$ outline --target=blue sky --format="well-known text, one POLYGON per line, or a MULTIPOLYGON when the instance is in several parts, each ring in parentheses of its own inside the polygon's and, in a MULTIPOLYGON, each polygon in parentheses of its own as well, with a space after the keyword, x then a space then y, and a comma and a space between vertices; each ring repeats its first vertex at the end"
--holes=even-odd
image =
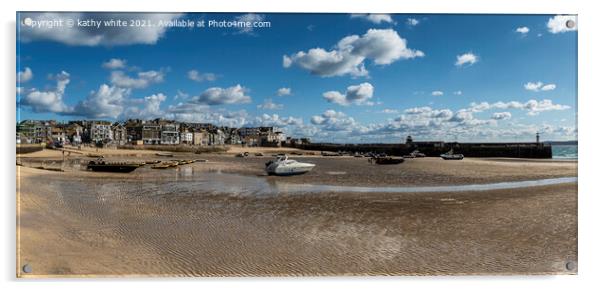
POLYGON ((531 15, 275 14, 173 14, 21 13, 18 26, 17 55, 17 85, 18 119, 100 119, 117 120, 160 117, 184 121, 207 122, 229 126, 274 125, 297 137, 309 137, 317 141, 356 142, 397 142, 409 134, 418 140, 475 141, 532 141, 537 131, 547 140, 576 139, 577 57, 577 37, 576 18, 572 16, 531 15), (250 28, 164 27, 156 23, 177 19, 243 21, 251 23, 269 23, 269 27, 250 28), (99 28, 52 26, 44 20, 148 20, 154 27, 103 27, 99 28), (575 20, 575 28, 566 28, 567 20, 575 20))

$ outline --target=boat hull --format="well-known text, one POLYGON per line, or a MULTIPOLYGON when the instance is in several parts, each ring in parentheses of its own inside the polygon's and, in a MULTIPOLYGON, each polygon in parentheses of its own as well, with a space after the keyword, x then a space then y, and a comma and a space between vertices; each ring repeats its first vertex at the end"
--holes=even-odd
POLYGON ((310 164, 298 166, 286 166, 278 165, 272 164, 274 165, 266 167, 266 172, 270 175, 283 176, 298 175, 306 173, 312 170, 315 166, 316 165, 310 164))
POLYGON ((133 171, 139 167, 140 166, 134 165, 89 165, 86 167, 90 170, 98 172, 111 172, 124 173, 128 173, 133 171))

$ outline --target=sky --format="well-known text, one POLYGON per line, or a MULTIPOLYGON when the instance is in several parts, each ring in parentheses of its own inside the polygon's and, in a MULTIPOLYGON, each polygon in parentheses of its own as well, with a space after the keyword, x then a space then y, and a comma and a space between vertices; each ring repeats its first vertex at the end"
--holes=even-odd
POLYGON ((546 140, 575 140, 577 136, 577 20, 575 16, 544 15, 365 14, 121 13, 28 13, 17 14, 17 122, 28 119, 65 121, 83 119, 124 121, 129 118, 153 119, 162 118, 188 122, 201 122, 232 127, 277 126, 293 137, 309 137, 314 141, 359 143, 380 142, 400 142, 409 134, 416 140, 491 142, 534 141, 537 132, 546 140), (126 25, 115 26, 117 19, 126 25))

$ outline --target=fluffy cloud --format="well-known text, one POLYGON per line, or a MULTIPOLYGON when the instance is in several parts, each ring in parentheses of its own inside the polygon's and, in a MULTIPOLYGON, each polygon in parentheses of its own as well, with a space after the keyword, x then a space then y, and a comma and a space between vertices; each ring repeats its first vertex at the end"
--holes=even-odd
POLYGON ((327 101, 331 103, 335 103, 340 105, 347 106, 351 104, 364 105, 374 105, 370 100, 373 96, 374 88, 370 83, 365 82, 358 85, 349 86, 344 94, 337 91, 329 91, 324 93, 323 96, 327 101))
POLYGON ((19 71, 17 75, 17 82, 19 83, 23 83, 27 82, 33 78, 33 73, 32 71, 29 67, 25 67, 24 71, 19 71))
POLYGON ((124 110, 124 104, 130 93, 130 89, 114 86, 110 86, 106 84, 102 84, 97 91, 93 91, 86 99, 79 102, 75 107, 74 111, 69 114, 74 115, 83 116, 91 118, 116 118, 121 115, 124 110))
POLYGON ((126 67, 126 65, 127 61, 123 59, 119 59, 113 58, 107 61, 102 64, 102 67, 108 69, 122 69, 126 67))
MULTIPOLYGON (((254 23, 255 22, 261 22, 265 20, 265 16, 260 14, 248 13, 234 18, 235 21, 246 22, 254 23)), ((241 26, 239 29, 240 33, 249 34, 253 34, 254 29, 252 25, 250 26, 241 26)))
POLYGON ((393 19, 392 18, 389 14, 351 14, 350 18, 361 18, 376 24, 385 23, 394 23, 393 19))
POLYGON ((520 27, 516 28, 515 32, 523 34, 527 34, 530 30, 528 27, 524 26, 522 27, 520 27))
POLYGON ((540 82, 529 82, 523 85, 526 90, 537 92, 540 91, 547 91, 554 90, 556 87, 556 85, 552 83, 548 84, 545 84, 539 81, 540 82))
POLYGON ((249 116, 245 110, 237 111, 227 111, 223 109, 212 110, 209 106, 205 105, 186 103, 177 103, 179 104, 169 106, 166 111, 164 117, 170 119, 186 122, 211 123, 220 126, 225 126, 239 128, 249 123, 249 116))
POLYGON ((475 64, 477 61, 478 63, 478 57, 474 54, 470 52, 469 53, 465 53, 461 55, 458 55, 455 64, 456 66, 461 67, 465 65, 469 65, 468 66, 475 64))
POLYGON ((408 18, 406 22, 407 25, 411 26, 415 26, 419 24, 421 22, 417 19, 413 18, 408 18))
POLYGON ((274 103, 271 99, 266 99, 263 104, 258 105, 257 108, 265 110, 279 110, 283 108, 284 106, 281 104, 274 103))
POLYGON ((210 81, 214 81, 217 79, 217 75, 213 73, 201 73, 196 70, 191 70, 187 72, 187 77, 192 80, 198 82, 210 81))
POLYGON ((441 96, 445 94, 441 91, 433 91, 431 94, 431 95, 436 96, 441 96))
POLYGON ((284 88, 279 88, 277 91, 277 95, 280 96, 287 96, 292 94, 291 88, 282 87, 284 88))
POLYGON ((577 29, 577 17, 575 16, 562 15, 558 15, 556 16, 548 19, 547 26, 549 32, 555 34, 559 33, 563 33, 571 31, 576 31, 577 29), (568 27, 567 23, 570 21, 573 21, 574 26, 572 27, 568 27))
POLYGON ((34 112, 41 113, 45 112, 60 113, 69 113, 74 109, 65 104, 63 100, 63 96, 67 85, 70 81, 70 76, 68 72, 63 71, 52 78, 56 79, 56 86, 54 90, 40 91, 36 89, 32 89, 28 94, 21 98, 20 102, 23 105, 29 106, 34 112))
POLYGON ((246 95, 247 89, 242 87, 239 83, 235 86, 226 88, 217 87, 213 87, 206 90, 199 96, 192 97, 190 101, 197 104, 213 105, 234 104, 240 104, 247 103, 251 102, 251 96, 246 95))
POLYGON ((328 110, 323 113, 324 114, 312 116, 311 121, 312 124, 321 126, 323 130, 332 131, 351 131, 357 124, 353 118, 348 116, 342 112, 338 112, 334 110, 328 110))
POLYGON ((515 101, 490 103, 486 102, 476 103, 471 103, 470 107, 468 110, 472 112, 481 112, 492 109, 518 109, 527 111, 527 114, 532 116, 537 115, 541 112, 548 111, 563 110, 570 109, 570 106, 558 104, 553 103, 550 99, 544 99, 539 101, 532 99, 528 101, 523 103, 515 101))
POLYGON ((138 44, 155 44, 165 33, 167 29, 165 26, 157 25, 160 21, 167 22, 179 18, 182 14, 170 13, 146 13, 143 15, 137 13, 46 13, 28 12, 20 14, 22 19, 30 18, 37 23, 44 21, 58 21, 62 20, 64 25, 68 19, 92 19, 100 21, 108 21, 114 19, 121 19, 128 23, 133 20, 138 20, 142 17, 154 24, 142 27, 134 26, 117 27, 101 26, 100 28, 94 27, 84 27, 80 26, 70 27, 66 25, 58 26, 46 26, 36 27, 20 25, 20 40, 25 42, 40 41, 53 41, 69 45, 78 46, 114 46, 138 44))
POLYGON ((511 118, 512 116, 513 115, 509 112, 495 112, 497 113, 493 113, 491 118, 495 120, 506 120, 511 118))
POLYGON ((127 75, 122 71, 113 71, 110 76, 111 83, 119 87, 125 88, 129 88, 138 89, 145 88, 152 84, 162 82, 164 78, 164 72, 160 71, 151 70, 137 73, 137 78, 133 78, 127 75))
POLYGON ((406 40, 400 37, 397 32, 391 29, 370 29, 363 36, 353 35, 345 37, 339 41, 333 50, 328 51, 321 48, 315 48, 311 49, 306 52, 300 51, 295 54, 288 56, 283 56, 283 66, 287 68, 294 65, 307 70, 313 74, 325 77, 340 76, 348 74, 354 76, 367 76, 368 72, 365 67, 365 60, 369 59, 378 65, 388 65, 400 59, 409 59, 425 56, 422 51, 411 49, 407 47, 406 40))
POLYGON ((301 118, 287 117, 281 117, 276 114, 271 115, 267 114, 263 114, 260 116, 255 118, 254 125, 259 126, 272 126, 276 127, 295 126, 302 125, 303 121, 301 118))

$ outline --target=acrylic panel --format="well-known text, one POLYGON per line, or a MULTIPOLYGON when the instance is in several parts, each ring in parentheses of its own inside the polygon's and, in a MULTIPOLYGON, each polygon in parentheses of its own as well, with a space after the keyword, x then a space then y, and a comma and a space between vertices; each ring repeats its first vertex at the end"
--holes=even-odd
POLYGON ((577 274, 577 15, 267 13, 18 12, 17 17, 17 122, 17 277, 265 276, 577 274))

